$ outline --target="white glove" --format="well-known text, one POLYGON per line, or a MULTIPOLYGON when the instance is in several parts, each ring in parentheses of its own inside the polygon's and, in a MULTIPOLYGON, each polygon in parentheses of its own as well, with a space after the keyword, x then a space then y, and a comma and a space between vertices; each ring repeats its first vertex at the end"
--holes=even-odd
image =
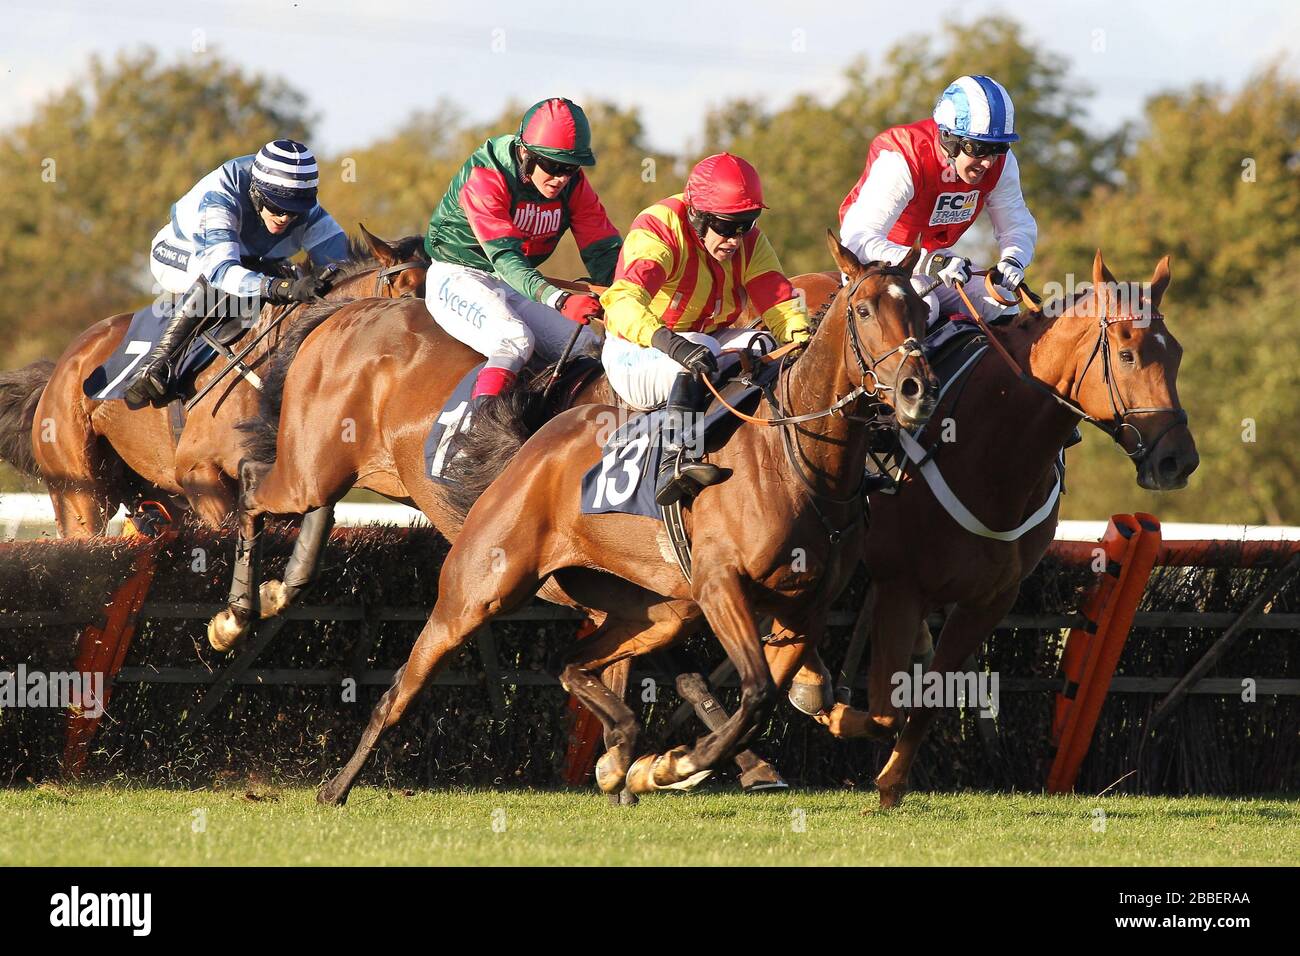
POLYGON ((1002 288, 1014 293, 1024 280, 1024 268, 1015 258, 1005 257, 998 262, 996 268, 1001 275, 1002 280, 999 284, 1002 288))
POLYGON ((972 277, 970 260, 959 256, 945 257, 941 255, 934 255, 927 264, 926 273, 932 277, 940 280, 950 287, 955 287, 956 282, 968 283, 972 277))

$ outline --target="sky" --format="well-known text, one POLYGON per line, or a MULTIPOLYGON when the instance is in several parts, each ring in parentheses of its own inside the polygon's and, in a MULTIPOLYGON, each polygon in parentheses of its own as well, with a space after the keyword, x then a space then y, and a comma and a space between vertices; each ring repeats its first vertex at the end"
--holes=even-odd
POLYGON ((1231 90, 1275 57, 1300 76, 1300 4, 1292 0, 1241 0, 1228 6, 1201 0, 998 3, 940 0, 926 4, 810 0, 628 3, 555 0, 465 3, 372 0, 2 0, 4 27, 0 40, 0 129, 25 120, 42 98, 83 76, 89 56, 152 45, 168 59, 216 55, 250 69, 280 75, 306 94, 320 118, 314 149, 335 155, 385 136, 412 113, 449 98, 474 119, 492 118, 509 99, 524 103, 559 94, 581 103, 597 97, 640 108, 652 147, 688 154, 700 138, 705 110, 736 97, 758 96, 777 106, 799 92, 831 96, 841 88, 843 68, 858 54, 878 58, 898 40, 993 12, 1019 19, 1030 39, 1072 63, 1071 76, 1094 89, 1088 112, 1101 129, 1138 117, 1147 96, 1197 81, 1216 82, 1231 90))

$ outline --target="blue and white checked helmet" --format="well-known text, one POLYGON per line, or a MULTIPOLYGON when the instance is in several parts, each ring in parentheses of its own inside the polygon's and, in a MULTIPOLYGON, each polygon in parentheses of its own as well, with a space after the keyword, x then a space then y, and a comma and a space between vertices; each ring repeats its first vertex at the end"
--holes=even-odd
POLYGON ((316 205, 319 174, 316 159, 308 147, 296 141, 284 139, 268 143, 259 150, 255 157, 251 172, 253 183, 264 198, 277 208, 298 213, 308 212, 316 205))
POLYGON ((963 138, 986 142, 1009 143, 1018 141, 1020 137, 1014 132, 1014 107, 1010 96, 1002 85, 986 75, 966 75, 958 78, 947 87, 935 105, 933 119, 941 130, 963 138))

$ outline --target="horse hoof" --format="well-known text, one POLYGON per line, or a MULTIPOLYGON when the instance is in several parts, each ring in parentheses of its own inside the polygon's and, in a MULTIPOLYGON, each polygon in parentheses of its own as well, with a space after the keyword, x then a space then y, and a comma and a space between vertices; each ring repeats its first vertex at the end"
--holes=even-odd
POLYGON ((235 646, 245 634, 247 629, 245 625, 241 624, 231 609, 227 608, 216 615, 209 623, 207 633, 210 646, 217 652, 225 653, 235 646))
POLYGON ((603 793, 612 794, 623 789, 626 774, 619 769, 611 753, 607 751, 598 759, 595 769, 595 775, 597 786, 603 793))
POLYGON ((668 784, 663 784, 659 785, 659 789, 665 789, 686 792, 692 790, 713 774, 712 769, 706 769, 697 772, 677 782, 668 784))
POLYGON ((283 612, 290 602, 287 588, 283 582, 278 580, 268 580, 260 586, 259 593, 260 617, 265 619, 276 616, 283 612))
POLYGON ((347 791, 338 789, 332 782, 321 787, 316 796, 317 803, 328 806, 341 806, 345 804, 347 799, 347 791))
POLYGON ((879 786, 880 802, 881 810, 888 810, 893 809, 900 805, 906 792, 906 788, 899 786, 895 787, 879 786))
POLYGON ((637 796, 625 788, 616 793, 611 793, 607 794, 607 798, 612 806, 634 806, 638 804, 639 800, 637 796))
POLYGON ((743 792, 752 793, 774 790, 789 789, 789 785, 771 765, 765 762, 760 763, 742 773, 739 779, 743 792))
POLYGON ((657 789, 653 777, 653 767, 658 758, 657 754, 646 754, 636 760, 629 769, 626 776, 626 787, 632 794, 637 795, 649 793, 657 789))

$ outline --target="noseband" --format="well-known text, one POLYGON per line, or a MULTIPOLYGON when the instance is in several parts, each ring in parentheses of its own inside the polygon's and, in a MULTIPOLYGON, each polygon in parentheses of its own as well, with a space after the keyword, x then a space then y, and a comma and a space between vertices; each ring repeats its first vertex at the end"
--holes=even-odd
MULTIPOLYGON (((910 279, 910 273, 896 266, 874 266, 858 277, 846 296, 845 318, 848 325, 849 339, 854 358, 862 376, 861 393, 868 397, 874 397, 882 391, 893 391, 895 386, 882 384, 877 367, 895 354, 900 355, 894 378, 896 385, 898 376, 908 360, 921 357, 922 350, 915 337, 909 336, 898 346, 878 356, 872 356, 866 352, 860 337, 853 307, 853 298, 861 284, 868 278, 878 276, 888 276, 910 279), (873 384, 867 387, 868 376, 873 384)), ((868 301, 866 307, 871 318, 876 319, 874 311, 868 301)))
MULTIPOLYGON (((1167 433, 1177 426, 1187 424, 1188 416, 1184 409, 1169 406, 1128 408, 1113 375, 1108 329, 1112 325, 1140 320, 1145 317, 1130 315, 1108 316, 1102 315, 1099 320, 1097 339, 1080 376, 1081 383, 1093 363, 1100 354, 1100 371, 1114 415, 1110 421, 1100 420, 1084 412, 1082 408, 1066 400, 1065 404, 1087 421, 1105 432, 1123 449, 1123 438, 1126 431, 1131 431, 1136 441, 1134 451, 1124 451, 1136 464, 1142 465, 1167 433), (1127 420, 1130 416, 1171 412, 1172 418, 1149 443, 1145 442, 1140 428, 1127 420)), ((1163 319, 1162 314, 1153 312, 1146 320, 1163 319)))

